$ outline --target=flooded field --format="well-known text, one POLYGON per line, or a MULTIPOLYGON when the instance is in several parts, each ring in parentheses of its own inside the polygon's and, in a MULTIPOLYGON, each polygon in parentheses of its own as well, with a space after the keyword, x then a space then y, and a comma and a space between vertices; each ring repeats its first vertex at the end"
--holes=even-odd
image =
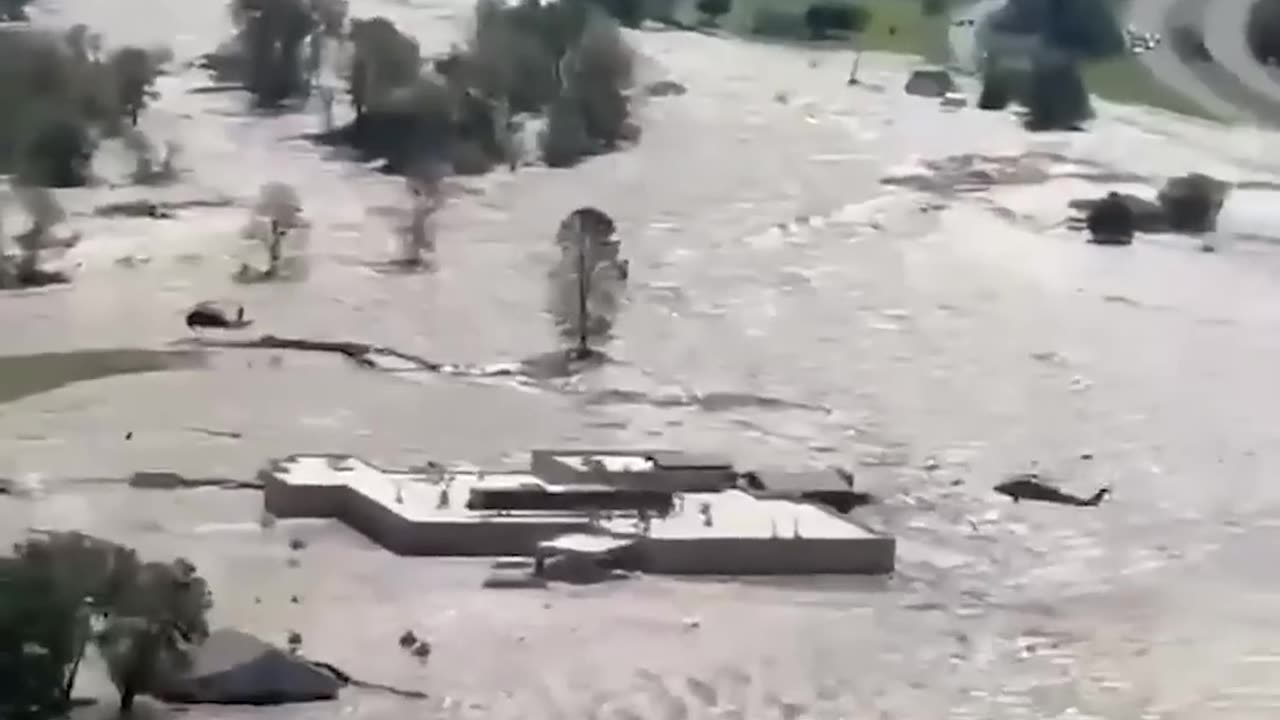
MULTIPOLYGON (((331 158, 297 136, 318 128, 318 113, 255 116, 237 94, 189 92, 206 81, 193 71, 164 77, 144 129, 181 145, 185 181, 164 190, 102 187, 59 194, 83 240, 66 254, 74 285, 0 297, 0 477, 22 478, 24 497, 0 496, 2 540, 31 527, 72 527, 129 542, 148 555, 187 554, 214 585, 216 620, 276 639, 296 628, 310 653, 363 678, 427 690, 427 702, 356 692, 333 705, 263 711, 195 710, 189 717, 692 718, 1265 718, 1280 709, 1276 582, 1265 569, 1280 530, 1280 428, 1271 417, 1280 395, 1280 223, 1269 188, 1280 181, 1276 134, 1183 121, 1138 109, 1105 107, 1092 133, 1028 136, 1005 114, 950 112, 900 92, 908 59, 866 58, 860 88, 845 87, 849 57, 685 34, 635 33, 647 73, 684 82, 689 94, 647 101, 641 146, 564 171, 530 168, 469 181, 441 214, 436 272, 390 276, 375 269, 392 251, 385 210, 405 202, 401 182, 331 158), (136 471, 166 469, 207 477, 248 477, 269 458, 296 452, 352 452, 394 466, 434 459, 521 464, 529 447, 555 444, 661 445, 726 453, 744 465, 849 465, 881 503, 854 512, 901 539, 895 578, 775 583, 645 580, 599 588, 541 593, 480 591, 480 564, 392 558, 344 529, 323 524, 259 528, 260 498, 250 491, 136 491, 114 482, 136 471), (587 203, 615 216, 631 266, 630 296, 604 366, 578 377, 532 381, 363 370, 337 357, 263 350, 218 350, 192 360, 181 316, 194 301, 227 297, 247 306, 257 333, 374 343, 440 361, 477 364, 533 358, 556 347, 544 287, 557 222, 587 203), (1227 203, 1213 254, 1189 237, 1147 236, 1128 249, 1091 246, 1065 227, 1068 200, 1116 189, 1152 193, 1165 177, 1195 170, 1251 185, 1227 203), (238 286, 230 278, 248 249, 240 233, 259 185, 277 179, 297 186, 309 221, 302 281, 238 286), (989 490, 1003 476, 1035 465, 1081 493, 1109 483, 1115 498, 1095 510, 1012 504, 989 490), (171 220, 96 217, 94 207, 139 197, 193 204, 171 220), (427 666, 394 651, 395 637, 411 626, 436 647, 427 666), (298 568, 286 567, 290 533, 311 541, 298 568)), ((221 2, 42 0, 38 22, 92 25, 111 42, 170 43, 179 63, 211 49, 230 31, 221 2)), ((442 51, 465 30, 466 2, 355 1, 353 16, 384 14, 417 34, 426 52, 442 51)), ((103 149, 99 171, 114 181, 128 175, 122 152, 103 149)))

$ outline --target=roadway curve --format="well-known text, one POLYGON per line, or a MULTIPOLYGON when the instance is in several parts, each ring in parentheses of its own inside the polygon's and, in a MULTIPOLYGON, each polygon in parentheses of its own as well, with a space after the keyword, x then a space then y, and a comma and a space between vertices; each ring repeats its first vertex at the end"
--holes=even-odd
MULTIPOLYGON (((1158 81, 1182 94, 1225 121, 1280 125, 1280 82, 1252 57, 1244 40, 1244 30, 1252 1, 1214 2, 1210 0, 1132 0, 1122 23, 1171 37, 1171 28, 1180 25, 1198 26, 1215 61, 1211 63, 1184 62, 1167 42, 1139 57, 1158 81)), ((952 27, 949 36, 956 64, 967 71, 975 71, 974 63, 977 32, 971 29, 952 27)), ((1003 5, 1005 0, 980 0, 956 16, 979 19, 978 25, 989 14, 1003 5)))

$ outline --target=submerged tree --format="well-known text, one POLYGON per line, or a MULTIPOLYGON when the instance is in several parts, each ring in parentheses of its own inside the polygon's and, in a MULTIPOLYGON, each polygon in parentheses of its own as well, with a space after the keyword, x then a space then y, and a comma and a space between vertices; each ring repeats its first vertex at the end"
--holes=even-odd
POLYGON ((444 195, 442 185, 442 179, 438 173, 419 178, 408 179, 408 185, 411 201, 407 223, 400 230, 400 252, 396 263, 408 267, 421 267, 435 251, 435 235, 432 218, 444 204, 444 195))
POLYGON ((370 106, 386 100, 398 89, 414 86, 420 77, 421 57, 417 41, 399 31, 392 22, 383 17, 352 20, 350 36, 354 48, 349 80, 349 90, 358 125, 370 106))
POLYGON ((260 107, 274 107, 289 99, 304 95, 309 87, 302 54, 304 43, 317 27, 318 22, 306 0, 232 0, 230 13, 238 31, 247 70, 246 86, 260 107))
POLYGON ((30 219, 30 225, 27 230, 12 237, 13 244, 18 248, 17 256, 12 261, 7 254, 1 262, 0 286, 23 287, 39 286, 65 281, 66 277, 59 273, 45 271, 40 268, 41 254, 49 243, 51 230, 66 219, 65 212, 51 191, 44 187, 17 183, 12 189, 14 196, 30 219))
POLYGON ((1012 100, 1012 84, 1010 72, 993 67, 987 67, 982 74, 982 85, 977 104, 978 108, 984 110, 1003 110, 1007 108, 1012 100))
POLYGON ((1036 131, 1077 129, 1094 116, 1088 91, 1078 67, 1074 62, 1041 58, 1033 66, 1027 82, 1026 100, 1028 115, 1025 122, 1027 129, 1036 131))
POLYGON ((135 155, 135 165, 132 175, 132 180, 141 185, 157 185, 171 182, 177 178, 179 172, 176 165, 179 149, 178 143, 171 141, 165 142, 162 152, 144 132, 136 128, 130 128, 122 134, 121 139, 126 148, 135 155))
POLYGON ((287 234, 302 226, 302 208, 298 194, 292 186, 281 182, 268 182, 261 187, 253 209, 250 224, 250 235, 263 244, 267 253, 268 265, 262 276, 268 279, 278 275, 283 257, 283 244, 287 234))
POLYGON ((137 127, 139 114, 149 101, 158 96, 153 87, 158 71, 157 65, 152 54, 145 50, 137 47, 124 47, 112 52, 108 59, 115 85, 117 102, 128 116, 132 125, 137 127))
POLYGON ((76 26, 61 34, 40 30, 0 30, 0 124, 0 173, 17 175, 23 183, 52 187, 73 187, 88 183, 91 162, 99 137, 118 135, 126 124, 123 118, 135 116, 145 105, 158 66, 157 55, 137 48, 122 48, 103 61, 99 37, 84 26, 76 26))
POLYGON ((583 207, 569 214, 557 229, 556 241, 560 257, 550 275, 552 286, 552 313, 562 338, 574 343, 571 353, 573 357, 584 358, 591 354, 592 343, 610 334, 619 309, 627 277, 627 263, 621 256, 614 221, 605 213, 593 207, 583 207))

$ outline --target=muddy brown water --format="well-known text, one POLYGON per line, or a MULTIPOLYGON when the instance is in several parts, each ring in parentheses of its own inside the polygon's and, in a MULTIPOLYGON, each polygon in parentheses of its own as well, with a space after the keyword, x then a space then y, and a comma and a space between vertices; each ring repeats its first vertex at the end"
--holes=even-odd
MULTIPOLYGON (((290 629, 303 633, 305 651, 367 679, 427 690, 426 702, 352 691, 337 703, 265 710, 197 709, 190 717, 691 718, 1205 718, 1274 717, 1280 669, 1269 652, 1280 640, 1269 560, 1276 536, 1280 318, 1280 258, 1269 244, 1242 241, 1206 256, 1190 238, 1150 237, 1125 250, 1092 247, 1058 227, 1068 198, 1102 193, 1099 176, 1071 177, 1070 157, 1154 181, 1192 168, 1259 183, 1280 175, 1263 162, 1275 140, 1108 108, 1094 133, 1029 138, 1001 114, 951 113, 897 93, 907 62, 869 57, 862 69, 883 94, 845 88, 848 57, 665 32, 638 40, 690 93, 647 103, 642 147, 561 172, 532 168, 477 180, 441 214, 435 272, 391 276, 371 269, 395 248, 380 209, 403 202, 399 182, 326 156, 298 138, 317 124, 312 115, 252 116, 234 94, 188 94, 198 75, 166 77, 145 129, 184 144, 185 181, 168 189, 100 188, 61 194, 84 238, 66 257, 79 265, 73 287, 0 297, 0 322, 22 396, 0 406, 0 476, 24 478, 34 497, 0 499, 0 532, 7 541, 30 527, 72 527, 122 540, 150 556, 189 555, 214 585, 214 619, 281 641, 290 629), (885 499, 856 516, 899 537, 899 572, 888 580, 756 581, 643 579, 605 587, 504 592, 479 590, 485 569, 476 562, 393 558, 344 528, 310 521, 259 528, 260 496, 248 491, 139 491, 102 481, 146 469, 204 477, 248 477, 269 458, 299 451, 351 452, 390 466, 453 459, 492 465, 521 464, 531 446, 660 445, 728 453, 744 466, 854 464, 860 487, 885 499), (486 363, 535 357, 555 347, 543 283, 560 217, 590 203, 617 218, 632 271, 631 296, 601 369, 544 383, 365 371, 327 355, 227 350, 207 353, 203 364, 142 373, 186 336, 181 313, 198 299, 231 298, 249 307, 257 334, 375 343, 443 362, 486 363), (269 179, 295 183, 311 220, 299 282, 237 286, 229 277, 255 250, 239 238, 256 187, 269 179), (1020 155, 1042 164, 1025 175, 1053 179, 939 199, 879 184, 922 159, 1020 155), (1089 511, 1006 501, 989 487, 1036 462, 1078 492, 1112 484, 1115 499, 1089 511), (144 195, 180 207, 175 220, 94 217, 93 207, 144 195), (434 644, 426 666, 398 651, 396 638, 408 627, 434 644), (100 348, 134 348, 136 361, 80 364, 100 348), (30 358, 62 352, 72 371, 30 358), (292 568, 288 537, 309 540, 292 568)), ((221 2, 39 2, 42 23, 89 22, 113 41, 170 42, 181 60, 212 48, 227 29, 221 2)), ((456 2, 354 2, 355 15, 386 14, 441 49, 459 32, 467 9, 456 2)), ((107 175, 132 168, 108 145, 98 161, 107 175)), ((91 667, 83 692, 110 694, 91 667)))

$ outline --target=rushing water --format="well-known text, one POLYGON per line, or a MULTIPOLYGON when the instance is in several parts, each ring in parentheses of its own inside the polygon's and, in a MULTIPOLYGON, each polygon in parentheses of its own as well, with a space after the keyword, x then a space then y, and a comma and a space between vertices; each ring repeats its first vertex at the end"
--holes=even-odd
MULTIPOLYGON (((1165 175, 1201 169, 1235 181, 1274 181, 1275 136, 1172 121, 1143 111, 1108 109, 1092 134, 1030 138, 1003 114, 951 113, 900 93, 902 60, 866 62, 863 88, 844 87, 848 58, 683 34, 644 33, 647 69, 687 83, 689 95, 648 102, 642 146, 565 171, 529 168, 472 181, 441 214, 436 272, 393 276, 376 270, 392 248, 386 208, 405 205, 401 183, 331 157, 295 137, 316 127, 316 115, 254 116, 235 94, 190 94, 198 74, 166 76, 145 129, 183 145, 184 182, 162 190, 97 188, 60 195, 84 239, 65 259, 79 265, 75 285, 0 298, 7 355, 105 348, 166 349, 186 334, 180 315, 197 299, 232 297, 248 306, 257 333, 369 342, 440 360, 482 363, 531 357, 555 347, 544 288, 556 224, 571 209, 592 203, 617 217, 631 268, 630 300, 607 350, 614 362, 580 377, 533 383, 363 371, 329 356, 222 350, 201 366, 82 382, 0 406, 0 472, 44 489, 35 499, 0 499, 0 527, 73 526, 123 539, 151 554, 187 553, 214 582, 218 619, 274 637, 297 627, 313 653, 372 679, 426 687, 434 697, 423 706, 353 692, 341 706, 273 711, 282 717, 335 717, 351 706, 363 717, 678 717, 1221 718, 1273 716, 1280 670, 1264 653, 1280 639, 1268 559, 1275 537, 1280 331, 1280 267, 1265 195, 1250 190, 1226 208, 1219 253, 1181 236, 1144 238, 1132 248, 1094 248, 1061 227, 1067 199, 1106 189, 1071 166, 1111 169, 1148 190, 1165 175), (661 445, 726 452, 743 464, 855 464, 861 487, 885 499, 860 517, 900 537, 900 572, 892 580, 738 584, 647 580, 607 588, 533 595, 481 592, 476 564, 392 558, 336 527, 308 525, 308 560, 284 572, 284 529, 259 530, 254 494, 211 491, 148 494, 90 481, 163 468, 204 476, 247 476, 273 455, 342 450, 394 465, 441 459, 515 463, 534 445, 575 444, 661 445), (229 278, 247 251, 240 234, 260 183, 294 183, 307 210, 306 277, 296 282, 240 286, 229 278), (1006 160, 1032 150, 1027 182, 966 174, 966 193, 881 186, 880 179, 961 152, 1006 160), (1116 498, 1094 511, 1008 504, 988 490, 1002 475, 1037 464, 1084 493, 1110 483, 1116 498), (96 204, 148 194, 157 199, 234 201, 185 209, 172 221, 93 217, 96 204), (406 624, 423 629, 437 647, 427 669, 390 651, 406 624)), ((214 47, 228 31, 220 2, 44 0, 40 22, 94 25, 112 42, 170 43, 181 61, 214 47)), ((364 1, 354 15, 386 14, 439 50, 461 33, 467 10, 457 2, 364 1)), ((128 171, 107 147, 99 164, 113 178, 128 171)))

